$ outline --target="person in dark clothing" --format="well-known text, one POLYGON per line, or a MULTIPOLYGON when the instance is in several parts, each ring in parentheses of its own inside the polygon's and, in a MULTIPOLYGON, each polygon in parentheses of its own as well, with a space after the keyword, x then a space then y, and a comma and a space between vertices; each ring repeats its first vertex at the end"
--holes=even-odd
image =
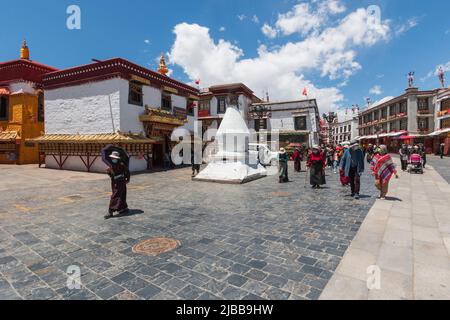
POLYGON ((351 190, 351 194, 355 199, 359 199, 360 195, 360 177, 364 171, 364 154, 357 140, 353 140, 350 144, 349 149, 345 152, 343 157, 341 161, 341 167, 344 171, 345 176, 350 179, 351 190))
POLYGON ((440 158, 443 159, 444 155, 445 144, 443 143, 441 143, 439 147, 440 158))
POLYGON ((399 151, 400 159, 401 163, 401 167, 402 171, 406 171, 407 170, 409 155, 408 149, 406 145, 404 143, 399 151))
POLYGON ((301 166, 302 156, 301 152, 299 148, 296 148, 293 154, 294 166, 296 172, 301 172, 301 166))
POLYGON ((128 168, 121 160, 119 152, 114 151, 109 157, 112 159, 112 165, 107 169, 107 173, 111 179, 112 195, 110 201, 109 207, 109 211, 105 218, 106 219, 113 217, 114 212, 124 213, 124 212, 128 211, 128 205, 126 200, 127 194, 127 189, 126 185, 130 182, 130 172, 128 168))
POLYGON ((199 155, 196 154, 194 145, 191 148, 191 155, 192 173, 192 177, 195 177, 200 171, 201 160, 199 155))
POLYGON ((423 168, 425 168, 427 162, 427 158, 425 146, 423 144, 419 144, 419 153, 421 156, 423 160, 423 168))
POLYGON ((279 159, 279 183, 284 183, 289 182, 288 173, 288 165, 289 157, 285 149, 281 147, 280 151, 278 161, 279 159))
POLYGON ((326 161, 325 156, 318 146, 313 146, 312 152, 308 157, 307 165, 310 170, 310 183, 313 189, 319 189, 321 185, 326 185, 325 173, 326 161))

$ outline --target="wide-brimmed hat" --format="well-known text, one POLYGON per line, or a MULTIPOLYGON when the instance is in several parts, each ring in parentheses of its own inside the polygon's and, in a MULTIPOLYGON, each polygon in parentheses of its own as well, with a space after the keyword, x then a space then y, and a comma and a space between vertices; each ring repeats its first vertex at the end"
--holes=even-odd
POLYGON ((315 148, 315 150, 319 150, 320 146, 319 148, 319 145, 313 145, 312 147, 313 151, 315 148))
POLYGON ((285 148, 280 148, 280 153, 285 153, 286 152, 285 148))
POLYGON ((354 146, 359 145, 359 141, 357 140, 353 140, 351 142, 350 140, 350 144, 349 147, 353 147, 354 146))
POLYGON ((115 159, 121 159, 119 152, 115 151, 113 151, 109 157, 115 159))

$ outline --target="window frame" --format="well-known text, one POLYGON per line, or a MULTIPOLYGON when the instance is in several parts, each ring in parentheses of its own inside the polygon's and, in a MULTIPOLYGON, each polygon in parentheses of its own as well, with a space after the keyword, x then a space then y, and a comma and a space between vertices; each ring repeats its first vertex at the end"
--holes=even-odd
POLYGON ((226 112, 227 106, 227 97, 225 96, 218 96, 217 98, 216 96, 217 102, 217 113, 220 114, 224 114, 226 112), (221 101, 223 101, 223 111, 221 108, 221 101))
POLYGON ((130 80, 132 81, 129 81, 129 88, 128 103, 132 105, 139 106, 143 107, 143 84, 135 81, 130 80), (137 97, 138 96, 140 97, 140 101, 136 100, 133 99, 137 97), (137 87, 140 90, 135 90, 137 87), (133 96, 133 94, 136 94, 136 97, 133 96), (133 88, 134 85, 136 88, 133 88))
POLYGON ((305 116, 297 116, 295 117, 294 118, 294 130, 299 131, 304 131, 308 130, 307 127, 307 117, 305 116), (303 123, 301 123, 305 126, 300 127, 299 124, 299 122, 300 118, 303 123))
POLYGON ((166 92, 163 91, 161 95, 161 110, 170 111, 172 111, 172 97, 170 93, 166 92), (168 108, 166 107, 164 102, 168 102, 169 106, 168 108))
POLYGON ((0 121, 8 121, 9 119, 9 96, 5 96, 7 95, 3 96, 0 96, 0 121), (1 115, 1 111, 4 106, 5 109, 4 114, 6 115, 2 116, 1 115), (6 102, 3 102, 4 101, 6 102))

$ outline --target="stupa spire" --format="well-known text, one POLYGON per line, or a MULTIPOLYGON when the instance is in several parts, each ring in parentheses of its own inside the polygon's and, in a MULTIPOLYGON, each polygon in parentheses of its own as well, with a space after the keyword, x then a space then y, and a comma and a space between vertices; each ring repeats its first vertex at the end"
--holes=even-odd
POLYGON ((165 53, 161 53, 160 61, 158 70, 157 70, 159 74, 167 75, 168 71, 169 71, 166 65, 164 54, 165 53))
POLYGON ((27 60, 31 59, 30 58, 29 52, 29 48, 28 47, 25 38, 22 43, 22 46, 20 52, 20 59, 27 60))

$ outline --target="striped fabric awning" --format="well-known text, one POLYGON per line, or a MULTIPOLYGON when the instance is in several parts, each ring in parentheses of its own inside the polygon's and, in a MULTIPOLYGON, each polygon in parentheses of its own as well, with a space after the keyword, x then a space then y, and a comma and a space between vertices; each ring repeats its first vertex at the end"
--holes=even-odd
POLYGON ((151 139, 144 137, 140 135, 134 135, 118 133, 110 133, 108 134, 48 134, 35 138, 26 140, 27 142, 36 143, 89 143, 112 144, 117 143, 133 144, 137 144, 154 143, 155 141, 151 139))
POLYGON ((15 141, 18 137, 18 133, 15 131, 0 131, 0 142, 4 142, 2 143, 9 142, 15 142, 15 141))
POLYGON ((0 96, 3 95, 10 95, 10 90, 6 87, 0 87, 0 96))

